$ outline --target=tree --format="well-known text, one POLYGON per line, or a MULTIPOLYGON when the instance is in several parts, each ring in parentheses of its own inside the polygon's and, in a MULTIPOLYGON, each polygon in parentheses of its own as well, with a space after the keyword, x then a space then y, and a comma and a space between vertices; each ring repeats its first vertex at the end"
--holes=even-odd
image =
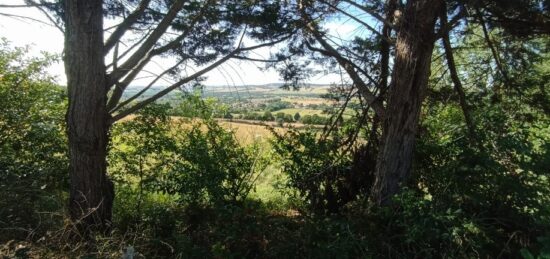
MULTIPOLYGON (((95 225, 104 230, 110 224, 114 190, 113 185, 108 176, 106 159, 109 140, 109 131, 113 123, 159 99, 171 91, 198 80, 208 72, 232 58, 245 59, 248 51, 282 42, 294 31, 294 17, 287 11, 284 3, 265 1, 186 1, 182 0, 166 1, 155 0, 125 1, 104 0, 44 1, 37 2, 29 0, 26 6, 35 6, 46 12, 51 20, 56 19, 49 14, 55 14, 65 35, 65 63, 69 104, 66 116, 70 163, 70 196, 69 208, 71 219, 84 231, 95 225), (146 66, 156 59, 169 56, 175 59, 169 68, 154 76, 150 83, 140 92, 123 100, 124 91, 138 76, 146 72, 146 66), (139 100, 142 94, 162 78, 172 79, 172 83, 164 89, 145 99, 139 100), (251 46, 244 46, 245 36, 262 42, 251 46), (105 28, 103 21, 107 18, 116 21, 116 26, 105 28), (184 68, 194 66, 200 68, 189 74, 184 68), (112 61, 107 63, 107 58, 112 55, 112 61)), ((4 5, 3 7, 20 7, 4 5)))
POLYGON ((264 121, 273 121, 275 118, 270 111, 265 111, 263 115, 261 116, 261 120, 264 121))
POLYGON ((294 120, 297 121, 299 121, 301 117, 301 115, 297 112, 294 116, 294 120))
POLYGON ((293 116, 289 114, 285 114, 283 118, 285 122, 293 122, 293 116))
MULTIPOLYGON (((376 177, 372 192, 372 199, 379 204, 386 204, 391 196, 396 193, 400 183, 407 177, 411 168, 413 150, 420 110, 426 90, 430 71, 431 57, 435 39, 435 26, 441 5, 441 1, 408 1, 402 8, 403 14, 398 23, 391 23, 393 12, 386 10, 388 17, 384 17, 366 6, 353 1, 342 1, 368 13, 385 24, 384 31, 385 35, 379 32, 367 23, 350 14, 328 1, 321 1, 333 9, 343 13, 374 32, 377 38, 372 43, 356 40, 357 48, 363 48, 364 54, 359 53, 359 61, 344 50, 340 50, 330 42, 314 22, 306 9, 301 10, 302 17, 307 23, 306 30, 319 45, 319 47, 308 44, 310 50, 335 59, 338 64, 345 70, 369 108, 373 109, 377 118, 381 119, 383 132, 380 142, 376 170, 376 177), (366 62, 362 58, 370 51, 369 47, 377 42, 382 42, 395 44, 394 66, 391 81, 391 87, 386 86, 387 62, 390 48, 382 48, 385 52, 380 54, 384 67, 379 74, 385 77, 374 78, 371 74, 376 68, 372 65, 358 65, 366 62), (375 96, 373 88, 377 88, 381 94, 387 92, 387 104, 385 108, 382 101, 386 95, 375 96), (395 41, 389 37, 389 29, 396 30, 396 37, 395 41)), ((393 1, 389 1, 388 7, 393 8, 393 1)))
POLYGON ((385 115, 383 119, 383 133, 379 150, 375 174, 375 180, 372 192, 372 198, 378 204, 387 204, 390 200, 391 196, 397 193, 399 186, 408 176, 412 167, 412 158, 420 112, 427 88, 430 71, 431 60, 435 39, 435 23, 442 5, 442 1, 420 1, 408 1, 405 7, 401 23, 398 29, 395 47, 395 56, 392 80, 392 86, 388 92, 388 100, 385 115))
MULTIPOLYGON (((378 153, 375 181, 370 198, 377 204, 389 204, 391 196, 397 193, 400 186, 410 175, 414 147, 420 112, 428 84, 434 44, 438 39, 443 39, 447 62, 464 116, 472 143, 477 142, 475 127, 454 61, 449 33, 464 19, 481 25, 487 42, 487 47, 491 49, 496 66, 508 86, 512 85, 509 74, 488 32, 489 26, 496 26, 517 37, 547 33, 548 16, 549 6, 547 1, 527 1, 521 0, 509 1, 505 4, 497 4, 493 1, 427 1, 419 0, 402 2, 393 0, 377 1, 358 1, 348 0, 332 1, 325 0, 317 2, 301 1, 298 10, 305 23, 301 45, 310 52, 314 59, 324 61, 328 57, 334 63, 338 64, 347 75, 357 93, 349 95, 363 100, 363 113, 372 118, 371 131, 369 141, 378 153), (369 33, 365 37, 342 40, 322 29, 322 20, 331 16, 343 17, 352 21, 369 33), (371 19, 377 20, 382 26, 375 26, 371 19), (389 59, 393 60, 393 70, 389 68, 389 59), (524 31, 517 30, 526 26, 531 29, 524 31), (383 134, 378 135, 378 127, 383 134)), ((291 75, 302 75, 299 71, 285 72, 291 75)), ((493 91, 498 92, 498 83, 493 91)))

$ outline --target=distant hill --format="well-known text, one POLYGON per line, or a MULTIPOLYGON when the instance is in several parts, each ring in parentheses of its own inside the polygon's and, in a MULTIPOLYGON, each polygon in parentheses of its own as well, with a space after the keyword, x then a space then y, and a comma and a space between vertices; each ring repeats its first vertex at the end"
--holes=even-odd
MULTIPOLYGON (((221 97, 225 95, 240 94, 263 94, 263 95, 272 93, 280 94, 287 90, 280 89, 285 83, 270 83, 266 84, 236 85, 207 85, 202 89, 204 96, 211 97, 221 97)), ((288 91, 288 95, 306 95, 314 89, 321 89, 328 88, 329 84, 323 84, 307 83, 303 88, 303 90, 297 91, 288 91)), ((145 86, 129 86, 122 98, 128 98, 143 90, 145 86)), ((141 99, 149 97, 166 88, 162 86, 153 86, 147 90, 140 98, 141 99)), ((177 90, 170 93, 162 99, 172 99, 178 91, 177 90)), ((315 91, 317 95, 319 91, 315 91)))

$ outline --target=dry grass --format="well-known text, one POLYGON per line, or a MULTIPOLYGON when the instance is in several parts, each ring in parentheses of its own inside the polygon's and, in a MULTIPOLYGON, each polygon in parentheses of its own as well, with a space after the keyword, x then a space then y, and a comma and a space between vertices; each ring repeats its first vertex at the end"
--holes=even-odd
POLYGON ((277 110, 279 111, 274 111, 273 114, 275 114, 281 112, 287 114, 293 115, 297 113, 299 113, 302 117, 306 115, 312 115, 316 114, 320 116, 327 116, 325 113, 324 115, 322 110, 311 109, 291 108, 286 108, 288 109, 277 110))
POLYGON ((281 99, 284 101, 292 103, 296 105, 309 105, 313 104, 318 105, 325 104, 327 103, 327 99, 320 98, 306 97, 286 97, 281 99))
MULTIPOLYGON (((220 121, 220 125, 234 133, 237 140, 241 145, 247 145, 258 142, 266 142, 269 138, 273 137, 272 132, 267 129, 266 126, 240 122, 228 121, 220 121)), ((284 129, 278 128, 276 130, 282 130, 284 129)))
MULTIPOLYGON (((222 127, 233 132, 238 142, 244 146, 259 142, 264 142, 273 136, 272 132, 265 126, 268 125, 276 128, 275 130, 280 133, 284 133, 286 129, 278 127, 274 122, 265 122, 263 123, 255 121, 248 121, 244 120, 232 121, 222 119, 218 119, 218 121, 222 127)), ((189 129, 192 125, 197 123, 200 119, 192 119, 172 116, 172 120, 184 123, 176 123, 183 129, 189 129)), ((129 121, 134 119, 137 115, 130 115, 120 121, 120 122, 129 121)), ((303 127, 304 125, 295 122, 292 127, 303 127)))

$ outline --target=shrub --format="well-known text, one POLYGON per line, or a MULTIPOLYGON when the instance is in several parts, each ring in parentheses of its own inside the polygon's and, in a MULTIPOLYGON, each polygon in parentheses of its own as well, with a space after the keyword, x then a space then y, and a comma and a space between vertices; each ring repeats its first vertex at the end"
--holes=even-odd
MULTIPOLYGON (((265 167, 265 159, 258 155, 257 146, 241 147, 237 142, 232 132, 225 130, 214 120, 210 117, 212 113, 205 111, 198 112, 206 116, 194 122, 188 122, 172 119, 166 114, 169 109, 166 105, 155 104, 145 109, 135 118, 116 125, 113 130, 113 145, 110 157, 110 171, 117 184, 127 186, 126 190, 132 190, 139 197, 136 201, 135 208, 139 213, 143 197, 147 193, 168 193, 185 205, 212 205, 227 201, 236 202, 244 199, 253 187, 254 179, 265 167)), ((207 109, 209 106, 201 105, 195 109, 207 109)))
POLYGON ((277 137, 271 142, 282 166, 281 170, 288 177, 286 188, 292 191, 297 191, 300 200, 306 205, 307 211, 323 215, 337 213, 347 204, 352 201, 357 200, 360 196, 368 193, 372 179, 372 171, 374 164, 372 150, 366 146, 358 148, 352 152, 355 156, 349 153, 347 149, 340 146, 343 132, 336 132, 329 138, 320 138, 319 134, 312 130, 302 131, 290 130, 284 135, 279 135, 273 130, 273 134, 277 137))
POLYGON ((471 242, 470 247, 477 246, 477 254, 498 257, 500 252, 516 257, 520 248, 535 244, 536 237, 550 230, 548 220, 550 213, 547 206, 550 202, 550 184, 548 184, 550 155, 550 133, 548 129, 548 119, 543 116, 530 113, 529 109, 524 107, 515 111, 511 117, 502 106, 493 105, 489 107, 481 107, 479 121, 479 139, 482 150, 469 144, 464 128, 456 128, 462 121, 460 110, 452 106, 437 106, 433 108, 432 114, 423 124, 425 132, 418 145, 414 178, 410 181, 416 185, 411 186, 430 199, 430 206, 434 211, 460 210, 463 215, 468 215, 476 224, 477 232, 485 239, 471 242), (529 122, 513 116, 534 116, 538 118, 529 122))
POLYGON ((25 53, 29 51, 25 48, 10 48, 5 41, 0 41, 0 178, 0 229, 9 228, 10 230, 1 230, 0 240, 15 235, 39 234, 49 223, 49 217, 63 207, 59 201, 62 194, 61 189, 67 187, 67 154, 63 120, 66 104, 64 91, 54 83, 53 79, 44 75, 45 68, 56 59, 48 56, 41 58, 26 58, 25 53))
POLYGON ((166 181, 164 185, 164 190, 172 194, 177 194, 181 201, 188 204, 212 204, 224 201, 236 201, 243 200, 252 189, 254 177, 265 168, 265 162, 256 152, 258 147, 254 146, 247 148, 240 147, 232 132, 226 131, 215 120, 204 120, 193 125, 191 129, 181 131, 175 136, 176 140, 175 159, 172 170, 166 175, 166 181))

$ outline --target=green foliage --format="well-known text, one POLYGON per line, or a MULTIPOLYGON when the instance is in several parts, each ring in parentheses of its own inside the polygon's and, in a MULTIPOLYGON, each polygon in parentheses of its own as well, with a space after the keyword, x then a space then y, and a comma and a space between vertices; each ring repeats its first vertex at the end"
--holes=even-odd
POLYGON ((159 180, 169 169, 169 164, 173 159, 172 151, 175 147, 175 141, 171 136, 172 125, 171 118, 166 114, 170 107, 168 104, 153 104, 140 111, 139 115, 134 118, 115 125, 111 133, 113 137, 108 159, 110 176, 117 185, 117 193, 116 198, 120 205, 115 207, 115 214, 129 223, 140 220, 146 205, 147 200, 151 201, 150 194, 159 188, 159 180))
POLYGON ((455 126, 461 124, 461 111, 453 106, 435 106, 431 108, 431 115, 423 122, 426 132, 422 137, 418 146, 414 182, 420 195, 428 198, 432 211, 460 210, 464 221, 474 223, 478 232, 476 239, 468 241, 468 248, 477 253, 495 256, 500 252, 514 254, 522 247, 533 242, 534 238, 548 229, 550 187, 548 183, 550 159, 550 133, 548 129, 549 121, 547 117, 532 112, 529 107, 511 101, 503 100, 502 104, 482 107, 477 118, 480 126, 478 138, 483 149, 470 145, 466 137, 466 128, 455 126))
POLYGON ((183 96, 178 96, 178 101, 176 106, 170 109, 170 114, 175 116, 179 116, 189 118, 200 118, 204 119, 219 118, 225 118, 231 115, 228 110, 227 105, 220 103, 218 99, 214 98, 207 98, 203 99, 198 91, 191 94, 187 94, 183 96))
POLYGON ((325 125, 328 121, 329 120, 325 117, 320 116, 316 114, 312 114, 314 115, 305 115, 301 117, 301 121, 303 124, 316 125, 325 125))
POLYGON ((166 176, 165 190, 169 193, 179 195, 181 201, 190 204, 216 203, 222 201, 234 201, 241 200, 247 196, 253 186, 253 178, 265 168, 265 161, 255 153, 258 147, 254 146, 247 149, 239 146, 232 132, 228 132, 212 119, 193 124, 192 129, 180 131, 176 136, 177 144, 175 151, 176 158, 173 165, 173 169, 166 176))
MULTIPOLYGON (((296 190, 300 201, 306 205, 306 212, 313 212, 321 215, 337 213, 348 203, 357 199, 362 195, 367 194, 370 187, 371 174, 367 160, 374 158, 370 154, 366 160, 361 162, 355 159, 348 153, 350 147, 342 146, 342 142, 346 142, 344 137, 349 133, 344 131, 336 131, 329 137, 323 136, 318 132, 311 130, 301 131, 291 130, 281 136, 274 132, 277 137, 271 142, 281 164, 281 170, 287 178, 286 191, 292 193, 296 190)), ((364 146, 356 150, 356 153, 366 151, 364 146)))
POLYGON ((300 113, 298 111, 293 117, 295 121, 300 121, 301 117, 300 113))
MULTIPOLYGON (((212 205, 227 201, 237 202, 244 199, 253 187, 254 180, 257 176, 266 166, 266 159, 257 154, 258 146, 242 147, 236 141, 233 133, 222 128, 215 120, 211 119, 213 113, 210 104, 206 103, 195 97, 191 97, 183 103, 193 103, 197 112, 202 116, 202 120, 188 122, 178 119, 173 119, 166 114, 169 109, 167 105, 153 105, 143 110, 136 118, 116 125, 113 131, 113 146, 110 159, 110 170, 117 183, 134 188, 137 195, 141 197, 148 192, 168 193, 184 204, 191 205, 212 205)), ((138 209, 141 202, 138 198, 137 205, 138 209)))
POLYGON ((371 224, 376 226, 368 232, 374 234, 376 253, 383 254, 388 257, 405 257, 410 254, 423 258, 469 258, 493 252, 498 253, 503 250, 488 250, 488 244, 493 241, 485 235, 483 219, 477 217, 464 211, 460 207, 453 204, 442 206, 433 198, 415 190, 406 189, 394 198, 394 207, 376 209, 371 212, 371 224), (388 250, 380 250, 380 247, 388 247, 388 250), (387 233, 393 234, 387 237, 387 233), (381 234, 376 234, 378 230, 381 234))
POLYGON ((7 42, 2 40, 0 44, 0 189, 0 229, 8 227, 15 229, 20 226, 22 232, 5 231, 0 239, 8 238, 13 234, 26 235, 25 231, 29 231, 35 227, 47 225, 49 221, 40 222, 42 217, 48 218, 46 214, 41 215, 37 212, 51 212, 62 207, 59 200, 60 189, 67 186, 67 154, 63 118, 66 103, 63 90, 54 83, 53 79, 45 75, 45 68, 56 59, 47 55, 41 58, 26 58, 27 48, 11 48, 7 42))
POLYGON ((546 236, 541 236, 537 238, 537 239, 540 250, 539 252, 534 254, 538 254, 537 256, 533 255, 533 253, 529 250, 525 248, 521 249, 520 252, 521 256, 525 259, 535 259, 533 258, 542 259, 546 259, 550 258, 550 237, 546 236))

